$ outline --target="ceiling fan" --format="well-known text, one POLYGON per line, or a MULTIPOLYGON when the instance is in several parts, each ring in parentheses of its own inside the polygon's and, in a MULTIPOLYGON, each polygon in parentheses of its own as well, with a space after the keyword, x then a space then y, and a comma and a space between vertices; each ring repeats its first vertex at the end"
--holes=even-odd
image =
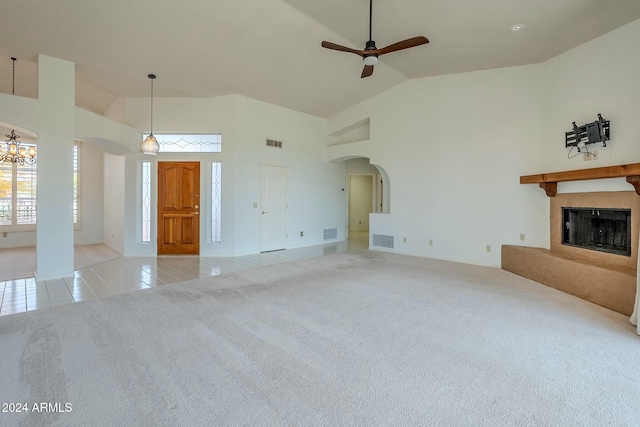
POLYGON ((369 37, 364 50, 357 50, 326 41, 322 41, 322 47, 329 49, 357 54, 362 57, 365 65, 360 78, 370 77, 373 74, 374 66, 378 61, 378 56, 429 43, 429 41, 426 37, 422 36, 415 37, 395 43, 380 49, 376 47, 375 43, 372 39, 372 0, 370 0, 370 20, 369 37))

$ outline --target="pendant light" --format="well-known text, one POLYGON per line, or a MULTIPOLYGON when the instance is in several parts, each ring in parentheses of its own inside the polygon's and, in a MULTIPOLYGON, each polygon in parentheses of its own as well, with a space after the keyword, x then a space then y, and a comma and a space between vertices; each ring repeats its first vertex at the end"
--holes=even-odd
POLYGON ((159 144, 153 134, 153 80, 157 77, 153 74, 149 74, 148 77, 151 81, 151 120, 150 133, 148 137, 142 142, 141 146, 143 154, 152 155, 156 155, 159 150, 159 144))
MULTIPOLYGON (((15 163, 21 165, 32 165, 36 163, 36 148, 33 146, 25 147, 21 147, 21 142, 17 140, 21 137, 15 133, 13 129, 10 134, 5 135, 8 139, 6 142, 6 152, 0 151, 0 164, 9 163, 15 163)), ((13 66, 12 95, 15 95, 15 63, 18 58, 12 57, 13 66)))

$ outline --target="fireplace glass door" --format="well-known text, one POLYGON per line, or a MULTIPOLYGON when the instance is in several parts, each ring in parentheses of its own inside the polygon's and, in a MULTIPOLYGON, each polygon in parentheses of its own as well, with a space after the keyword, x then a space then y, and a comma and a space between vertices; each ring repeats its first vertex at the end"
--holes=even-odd
POLYGON ((628 256, 631 256, 631 210, 627 209, 572 208, 563 208, 563 244, 593 250, 628 256))

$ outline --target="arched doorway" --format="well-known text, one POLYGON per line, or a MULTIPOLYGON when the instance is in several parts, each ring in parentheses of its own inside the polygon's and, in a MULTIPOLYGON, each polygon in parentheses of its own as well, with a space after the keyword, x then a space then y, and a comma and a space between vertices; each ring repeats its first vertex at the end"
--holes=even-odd
POLYGON ((363 157, 344 159, 346 172, 346 223, 347 229, 345 234, 350 244, 369 247, 370 215, 385 214, 390 212, 389 194, 389 180, 386 171, 378 165, 371 164, 369 158, 363 157))

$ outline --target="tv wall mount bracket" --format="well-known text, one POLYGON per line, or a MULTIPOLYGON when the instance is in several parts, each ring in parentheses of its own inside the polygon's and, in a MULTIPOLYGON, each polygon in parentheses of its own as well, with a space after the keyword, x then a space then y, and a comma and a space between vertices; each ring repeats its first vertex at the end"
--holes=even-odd
POLYGON ((578 127, 574 121, 572 124, 574 129, 565 133, 565 147, 576 147, 579 151, 588 144, 602 142, 602 146, 606 148, 606 141, 610 140, 610 121, 605 119, 598 113, 598 120, 578 127))

